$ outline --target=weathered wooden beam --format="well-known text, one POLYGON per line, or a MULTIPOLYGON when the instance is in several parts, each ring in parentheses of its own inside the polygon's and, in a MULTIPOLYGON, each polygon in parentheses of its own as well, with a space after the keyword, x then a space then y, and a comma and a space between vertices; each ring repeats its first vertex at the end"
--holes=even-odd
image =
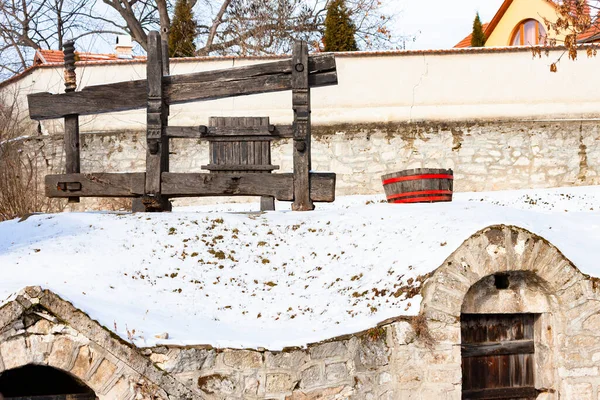
POLYGON ((164 96, 162 81, 164 70, 161 38, 158 32, 154 31, 148 34, 147 84, 147 137, 145 193, 152 199, 144 201, 146 211, 163 211, 170 210, 169 200, 161 195, 161 174, 169 170, 169 142, 165 129, 168 122, 168 110, 164 96))
MULTIPOLYGON (((163 77, 163 89, 165 94, 167 105, 182 103, 288 90, 292 89, 292 73, 291 60, 287 60, 228 69, 163 77)), ((138 109, 146 107, 147 84, 146 80, 133 81, 86 87, 78 92, 61 94, 37 93, 28 95, 30 117, 35 120, 59 118, 72 114, 87 115, 138 109)), ((308 79, 310 87, 337 85, 337 76, 334 56, 330 54, 325 55, 314 55, 309 58, 309 74, 308 79)))
POLYGON ((534 354, 534 340, 519 340, 517 341, 512 341, 483 344, 463 344, 461 347, 462 353, 461 351, 462 357, 495 356, 500 355, 525 354, 534 354))
POLYGON ((228 164, 224 165, 220 164, 210 164, 201 166, 201 169, 205 170, 214 171, 237 171, 258 172, 268 172, 279 169, 281 167, 274 165, 268 165, 246 164, 238 165, 228 164))
POLYGON ((66 198, 74 196, 81 197, 135 197, 144 195, 145 181, 145 173, 100 173, 80 174, 71 174, 49 175, 45 176, 45 192, 47 197, 62 198, 66 198))
POLYGON ((308 50, 306 42, 298 40, 294 42, 292 61, 292 104, 294 115, 294 140, 293 153, 294 175, 294 202, 291 207, 295 211, 307 211, 315 209, 310 197, 311 144, 310 97, 310 87, 308 79, 308 50))
POLYGON ((263 211, 275 211, 275 198, 271 196, 261 196, 260 201, 260 210, 263 211))
POLYGON ((462 399, 467 399, 471 400, 478 399, 484 399, 488 400, 493 399, 535 399, 540 392, 534 387, 505 387, 503 388, 475 389, 462 391, 462 399))
MULTIPOLYGON (((280 201, 294 201, 294 181, 293 174, 288 173, 280 174, 237 174, 223 173, 219 174, 199 173, 163 173, 162 180, 162 193, 170 197, 207 196, 271 196, 280 201)), ((333 202, 335 198, 335 184, 336 176, 332 173, 310 173, 311 187, 310 199, 315 202, 333 202)))
POLYGON ((256 136, 262 139, 273 137, 274 139, 287 138, 293 138, 293 125, 287 125, 252 126, 246 127, 208 127, 200 125, 187 127, 181 126, 168 126, 166 130, 168 138, 184 138, 195 139, 218 140, 225 136, 224 141, 228 136, 235 137, 237 141, 241 136, 256 136))
MULTIPOLYGON (((79 116, 76 114, 72 115, 68 115, 64 117, 64 137, 65 159, 65 170, 67 174, 72 173, 80 173, 80 145, 79 122, 79 116)), ((70 93, 74 92, 77 86, 76 79, 75 64, 74 41, 66 41, 63 46, 63 50, 65 63, 65 92, 70 93)), ((69 197, 68 203, 79 203, 80 199, 77 197, 69 197)))
POLYGON ((207 127, 202 125, 198 126, 188 126, 190 127, 182 126, 166 126, 166 133, 169 138, 177 138, 200 139, 205 135, 207 131, 207 127))

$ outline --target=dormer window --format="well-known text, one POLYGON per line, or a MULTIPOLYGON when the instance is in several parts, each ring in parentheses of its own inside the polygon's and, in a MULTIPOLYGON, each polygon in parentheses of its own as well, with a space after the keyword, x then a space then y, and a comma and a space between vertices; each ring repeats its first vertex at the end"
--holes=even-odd
POLYGON ((514 31, 511 43, 512 46, 525 46, 536 45, 544 42, 546 37, 546 32, 543 25, 535 19, 527 19, 518 24, 514 31))

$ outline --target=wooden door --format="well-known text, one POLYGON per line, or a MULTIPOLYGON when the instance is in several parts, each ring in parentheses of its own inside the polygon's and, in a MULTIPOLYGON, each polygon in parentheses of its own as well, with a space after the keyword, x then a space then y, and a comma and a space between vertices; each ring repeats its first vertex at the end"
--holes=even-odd
POLYGON ((470 399, 534 400, 538 394, 534 384, 534 314, 463 314, 461 318, 462 352, 462 370, 463 384, 462 399, 470 399))

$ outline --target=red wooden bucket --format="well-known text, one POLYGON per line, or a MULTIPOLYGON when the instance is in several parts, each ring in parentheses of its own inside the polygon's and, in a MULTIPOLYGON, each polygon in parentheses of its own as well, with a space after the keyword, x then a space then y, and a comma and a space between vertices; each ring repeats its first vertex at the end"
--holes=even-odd
POLYGON ((444 202, 452 201, 453 187, 453 171, 450 169, 439 169, 419 168, 392 173, 382 176, 382 182, 387 199, 389 203, 421 203, 444 202))

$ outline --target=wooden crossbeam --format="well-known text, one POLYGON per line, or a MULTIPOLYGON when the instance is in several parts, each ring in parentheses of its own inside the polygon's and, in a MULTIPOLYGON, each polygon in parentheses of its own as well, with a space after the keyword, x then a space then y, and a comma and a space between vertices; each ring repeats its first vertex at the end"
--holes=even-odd
MULTIPOLYGON (((162 180, 162 188, 163 194, 172 197, 205 196, 272 196, 281 201, 294 201, 294 178, 292 173, 272 174, 229 174, 225 173, 217 174, 193 173, 163 173, 162 180)), ((310 197, 313 202, 333 202, 335 198, 335 185, 336 177, 334 173, 310 173, 311 187, 310 197)))
POLYGON ((84 174, 79 173, 75 174, 45 175, 45 192, 47 197, 62 198, 66 198, 75 196, 80 197, 137 197, 142 196, 145 192, 145 173, 104 173, 84 174))
MULTIPOLYGON (((167 105, 204 100, 211 100, 230 97, 288 90, 292 89, 292 60, 286 60, 228 69, 162 77, 162 83, 167 105)), ((147 104, 147 80, 137 80, 133 81, 86 87, 78 92, 60 94, 38 93, 28 95, 30 117, 35 120, 59 118, 72 114, 89 115, 146 108, 147 104)), ((311 56, 308 61, 309 72, 308 81, 311 88, 338 84, 334 55, 329 54, 311 56)))
POLYGON ((241 136, 255 136, 263 138, 272 138, 276 139, 283 138, 292 138, 294 134, 293 125, 271 125, 267 126, 230 127, 222 127, 192 126, 188 127, 182 126, 170 126, 166 128, 168 138, 184 138, 195 139, 218 140, 227 140, 227 137, 236 137, 236 141, 241 136))
MULTIPOLYGON (((164 172, 162 176, 162 194, 169 197, 210 196, 272 196, 281 201, 294 201, 294 185, 293 174, 289 173, 277 174, 239 174, 223 173, 219 174, 197 173, 174 173, 164 172)), ((62 198, 74 196, 85 197, 140 197, 144 195, 145 183, 145 173, 93 173, 89 174, 73 174, 47 175, 45 179, 46 197, 62 198)), ((335 198, 335 187, 336 175, 332 173, 310 173, 311 188, 310 197, 313 202, 333 202, 335 198)))

